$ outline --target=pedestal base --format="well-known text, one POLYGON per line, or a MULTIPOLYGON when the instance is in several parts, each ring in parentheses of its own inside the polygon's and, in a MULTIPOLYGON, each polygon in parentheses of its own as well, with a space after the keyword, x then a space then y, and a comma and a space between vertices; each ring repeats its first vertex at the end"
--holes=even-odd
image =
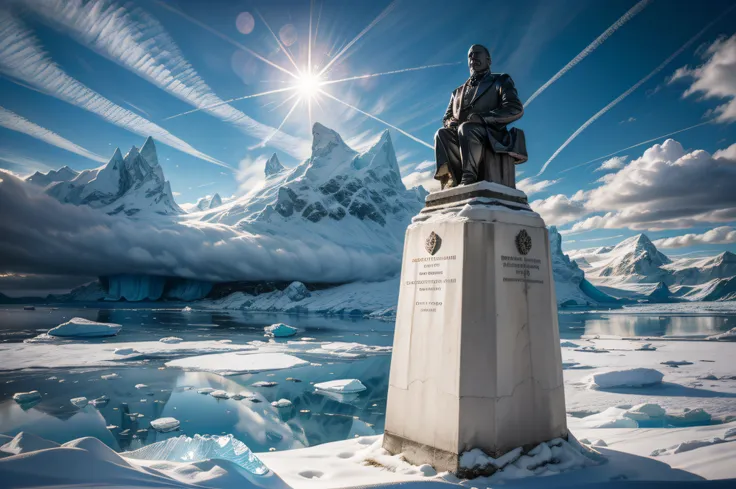
POLYGON ((426 206, 407 230, 388 396, 384 448, 393 453, 401 453, 413 464, 431 463, 436 469, 457 472, 460 454, 476 447, 495 457, 520 446, 529 446, 567 435, 559 335, 547 231, 542 219, 527 206, 524 192, 486 182, 430 194, 426 206))

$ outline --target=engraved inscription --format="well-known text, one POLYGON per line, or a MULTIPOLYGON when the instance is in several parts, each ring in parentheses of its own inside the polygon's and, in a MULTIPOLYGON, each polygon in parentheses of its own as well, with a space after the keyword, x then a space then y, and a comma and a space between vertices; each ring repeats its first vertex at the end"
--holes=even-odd
POLYGON ((540 279, 532 277, 532 273, 541 271, 542 259, 520 256, 513 256, 501 255, 501 261, 504 272, 503 282, 512 282, 535 283, 541 284, 545 282, 540 279), (512 276, 507 275, 513 272, 512 276))

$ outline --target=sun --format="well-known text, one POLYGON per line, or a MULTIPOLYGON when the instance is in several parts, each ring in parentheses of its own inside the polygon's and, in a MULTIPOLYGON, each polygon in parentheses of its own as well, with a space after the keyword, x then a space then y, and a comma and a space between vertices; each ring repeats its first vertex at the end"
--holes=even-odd
POLYGON ((322 82, 317 74, 306 72, 302 72, 298 77, 295 84, 295 88, 303 98, 311 99, 319 93, 322 82))

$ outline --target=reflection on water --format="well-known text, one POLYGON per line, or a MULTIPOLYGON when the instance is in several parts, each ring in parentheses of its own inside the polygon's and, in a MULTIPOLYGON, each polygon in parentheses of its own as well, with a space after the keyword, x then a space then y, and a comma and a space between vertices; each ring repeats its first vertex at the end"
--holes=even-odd
MULTIPOLYGON (((165 368, 163 359, 145 360, 134 365, 116 368, 58 369, 0 372, 0 433, 10 435, 28 431, 53 441, 64 442, 84 436, 95 436, 116 450, 133 450, 160 440, 185 434, 233 435, 256 452, 297 448, 383 432, 390 359, 388 355, 354 359, 328 359, 301 352, 296 355, 310 361, 308 365, 285 370, 223 377, 219 375, 165 368), (347 378, 358 378, 368 389, 357 394, 339 395, 315 391, 314 383, 347 378), (150 421, 162 417, 174 417, 181 422, 180 431, 160 433, 150 428, 150 421), (37 390, 44 396, 36 405, 20 406, 11 399, 14 392, 37 390), (245 400, 219 399, 197 393, 197 389, 206 387, 244 394, 245 400), (84 396, 91 400, 104 395, 111 400, 106 406, 78 408, 71 404, 70 399, 84 396), (286 398, 293 403, 289 408, 276 408, 270 403, 286 398), (275 387, 252 387, 258 381, 276 382, 275 387), (100 375, 113 373, 120 375, 117 379, 103 380, 100 375)), ((23 311, 21 307, 0 308, 0 341, 13 343, 33 337, 75 316, 100 321, 122 323, 124 329, 114 338, 82 340, 91 343, 110 343, 152 340, 167 336, 178 336, 188 341, 228 339, 238 344, 263 339, 263 326, 283 321, 300 329, 298 337, 311 337, 318 341, 344 341, 380 346, 392 345, 393 323, 351 318, 202 311, 184 312, 179 308, 129 308, 112 304, 102 308, 39 307, 34 311, 23 311)), ((736 325, 735 315, 701 316, 660 316, 577 312, 559 314, 561 338, 573 339, 584 335, 647 336, 683 336, 700 337, 728 330, 736 325)))
POLYGON ((559 314, 560 337, 571 339, 586 335, 615 336, 625 337, 644 336, 693 337, 693 338, 704 337, 727 331, 736 326, 736 315, 702 316, 658 316, 649 314, 643 315, 635 315, 596 313, 563 313, 559 314))

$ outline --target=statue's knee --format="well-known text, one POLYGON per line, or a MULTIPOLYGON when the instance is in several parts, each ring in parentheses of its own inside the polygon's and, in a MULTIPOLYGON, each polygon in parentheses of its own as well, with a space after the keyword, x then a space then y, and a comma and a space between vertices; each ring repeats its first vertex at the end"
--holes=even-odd
POLYGON ((443 127, 437 130, 434 136, 434 141, 439 141, 445 139, 446 136, 449 131, 448 129, 443 127))
POLYGON ((473 122, 465 122, 459 125, 458 132, 459 137, 468 137, 476 135, 480 133, 480 132, 484 132, 484 126, 481 124, 473 122))

